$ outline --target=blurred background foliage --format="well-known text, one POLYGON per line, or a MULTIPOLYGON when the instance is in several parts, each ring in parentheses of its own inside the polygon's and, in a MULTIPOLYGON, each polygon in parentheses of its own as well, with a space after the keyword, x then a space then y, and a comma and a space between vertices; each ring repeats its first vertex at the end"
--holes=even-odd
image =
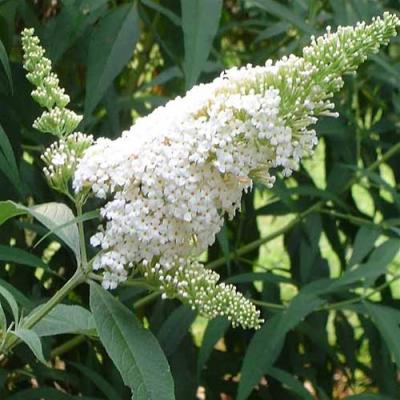
MULTIPOLYGON (((143 289, 126 285, 114 293, 138 315, 157 337, 168 358, 174 376, 177 399, 282 399, 400 399, 400 213, 400 141, 400 40, 393 39, 390 46, 362 66, 357 76, 347 76, 345 88, 335 100, 341 118, 320 120, 317 127, 320 139, 316 152, 291 179, 278 179, 272 191, 258 185, 243 200, 242 213, 228 222, 203 260, 260 306, 267 322, 259 332, 231 329, 224 319, 208 322, 175 301, 164 301, 143 289)), ((314 34, 322 33, 325 27, 352 24, 382 14, 384 10, 400 10, 400 0, 139 0, 0 0, 0 200, 12 199, 30 205, 52 201, 67 201, 48 188, 41 170, 40 155, 52 139, 32 129, 32 122, 41 112, 30 97, 31 89, 21 65, 20 30, 26 26, 34 27, 55 66, 63 86, 72 98, 72 108, 85 116, 79 130, 114 139, 136 119, 200 82, 211 80, 225 68, 249 63, 258 64, 293 53, 298 55, 314 34)), ((43 338, 46 356, 53 361, 48 367, 37 362, 21 344, 12 357, 0 366, 0 399, 16 399, 130 399, 130 395, 98 340, 77 334, 43 338)), ((9 221, 0 227, 0 284, 9 289, 27 311, 53 294, 74 271, 73 256, 51 236, 34 246, 46 230, 27 216, 9 221)), ((67 301, 88 307, 88 289, 80 286, 67 301)), ((95 231, 96 222, 86 222, 87 231, 95 231)))

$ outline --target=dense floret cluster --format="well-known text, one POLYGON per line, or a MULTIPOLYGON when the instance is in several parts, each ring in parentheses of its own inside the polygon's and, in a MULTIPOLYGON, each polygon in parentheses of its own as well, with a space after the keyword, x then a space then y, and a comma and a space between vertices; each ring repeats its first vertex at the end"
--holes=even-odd
MULTIPOLYGON (((399 21, 396 16, 385 13, 383 18, 377 18, 369 25, 360 22, 356 27, 340 27, 336 33, 332 33, 329 26, 325 35, 316 39, 303 52, 303 57, 289 56, 277 62, 267 61, 264 66, 248 66, 227 70, 211 83, 196 86, 183 97, 178 97, 139 120, 117 140, 99 139, 86 150, 74 174, 73 185, 76 193, 91 191, 98 197, 106 200, 101 212, 105 222, 91 239, 91 244, 101 249, 93 264, 94 269, 104 269, 103 285, 107 288, 114 288, 127 278, 129 268, 138 271, 170 297, 177 297, 210 318, 223 314, 231 319, 233 324, 245 327, 258 327, 261 321, 256 308, 230 285, 218 284, 219 274, 204 268, 195 258, 211 245, 222 226, 226 215, 231 218, 239 210, 243 192, 251 190, 253 179, 260 179, 270 188, 274 183, 276 171, 281 170, 285 177, 297 169, 301 158, 311 154, 318 140, 313 126, 321 115, 334 116, 332 98, 343 85, 342 74, 354 72, 370 53, 374 53, 394 35, 399 21)), ((55 97, 52 105, 64 102, 55 97)), ((53 159, 61 159, 55 150, 53 159)), ((41 97, 42 88, 36 96, 41 97)))
POLYGON ((86 149, 90 147, 93 143, 93 137, 79 132, 76 132, 55 142, 45 150, 41 157, 42 160, 46 166, 44 167, 43 171, 51 187, 52 187, 66 194, 69 192, 69 185, 79 161, 82 157, 86 149))

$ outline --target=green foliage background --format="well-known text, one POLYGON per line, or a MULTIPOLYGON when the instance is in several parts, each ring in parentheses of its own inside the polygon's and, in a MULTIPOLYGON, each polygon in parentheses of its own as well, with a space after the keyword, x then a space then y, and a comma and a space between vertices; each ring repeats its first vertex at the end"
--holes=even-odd
MULTIPOLYGON (((114 292, 154 332, 171 365, 177 400, 200 399, 400 399, 400 334, 400 217, 400 152, 399 135, 400 113, 400 40, 393 39, 390 46, 360 68, 358 76, 346 78, 345 88, 335 100, 341 118, 321 120, 316 128, 321 139, 314 157, 303 163, 301 170, 289 179, 278 179, 272 191, 259 186, 243 200, 242 213, 227 223, 204 259, 260 306, 267 322, 259 332, 230 329, 225 320, 206 321, 175 301, 164 301, 142 288, 125 286, 114 292)), ((400 10, 399 0, 162 0, 118 1, 96 0, 0 0, 0 201, 9 199, 29 205, 66 200, 48 188, 41 170, 40 155, 52 139, 32 129, 32 122, 41 112, 30 97, 30 88, 21 65, 20 30, 27 25, 35 28, 67 92, 72 96, 72 108, 85 116, 79 130, 114 139, 136 119, 199 82, 211 80, 225 68, 248 63, 257 64, 293 53, 298 54, 312 34, 322 33, 326 26, 348 25, 382 14, 384 10, 400 10)), ((80 333, 43 337, 44 352, 51 365, 40 364, 22 344, 0 367, 0 399, 7 399, 88 399, 130 399, 130 393, 100 343, 94 336, 80 333)), ((9 289, 27 311, 54 293, 74 271, 74 256, 51 235, 37 246, 33 245, 47 230, 27 216, 0 225, 0 285, 9 289)), ((80 286, 66 301, 89 308, 88 286, 80 286)), ((96 230, 96 222, 86 222, 88 232, 96 230)))

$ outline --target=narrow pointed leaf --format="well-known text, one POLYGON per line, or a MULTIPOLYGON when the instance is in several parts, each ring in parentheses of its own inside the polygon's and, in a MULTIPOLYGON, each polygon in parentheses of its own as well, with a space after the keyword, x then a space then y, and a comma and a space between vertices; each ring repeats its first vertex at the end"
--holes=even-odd
POLYGON ((0 226, 4 223, 9 219, 19 215, 25 214, 26 210, 22 209, 19 205, 11 201, 1 201, 0 204, 0 226))
POLYGON ((211 354, 214 347, 220 338, 224 336, 230 325, 230 321, 226 318, 222 317, 219 317, 209 321, 206 329, 198 355, 197 366, 198 377, 200 377, 201 373, 211 354))
POLYGON ((157 341, 152 334, 141 326, 134 314, 108 292, 92 281, 90 287, 90 305, 101 341, 107 352, 122 376, 124 383, 131 388, 134 400, 174 400, 174 387, 168 363, 157 341))
POLYGON ((13 295, 9 290, 2 286, 0 286, 0 296, 4 298, 8 304, 12 312, 14 319, 15 323, 19 318, 19 312, 18 305, 13 295))
POLYGON ((56 275, 42 259, 24 250, 18 248, 7 246, 0 245, 0 261, 8 263, 14 263, 29 266, 35 268, 39 267, 44 269, 48 273, 56 275))
POLYGON ((182 16, 182 22, 184 37, 185 56, 184 63, 184 69, 186 81, 186 88, 189 89, 195 84, 207 61, 211 48, 214 37, 217 31, 222 9, 222 0, 181 0, 182 16))
POLYGON ((96 333, 96 328, 93 316, 90 312, 81 306, 71 305, 59 304, 32 329, 41 337, 57 335, 61 334, 76 333, 94 336, 96 333))
POLYGON ((385 341, 389 350, 393 355, 393 356, 398 368, 400 368, 400 326, 399 328, 400 320, 400 311, 389 307, 378 305, 368 302, 365 303, 365 308, 367 312, 376 325, 378 329, 385 341))
POLYGON ((3 44, 0 39, 0 63, 1 63, 7 77, 11 93, 13 93, 13 84, 11 70, 6 50, 3 44))
POLYGON ((95 108, 114 80, 132 56, 139 34, 138 26, 139 24, 136 5, 129 4, 125 4, 113 10, 100 21, 96 30, 94 30, 90 41, 88 53, 88 66, 86 90, 85 115, 89 115, 95 108))
POLYGON ((253 388, 259 381, 262 376, 267 372, 279 355, 285 340, 286 334, 308 315, 324 303, 324 301, 317 297, 309 294, 304 294, 300 292, 293 300, 287 310, 277 314, 267 322, 263 326, 254 336, 248 348, 241 371, 241 378, 238 391, 238 400, 243 400, 247 399, 253 388))
POLYGON ((26 329, 20 328, 13 332, 13 334, 14 334, 26 344, 31 350, 34 354, 37 359, 44 364, 46 364, 46 361, 43 355, 42 345, 39 337, 34 331, 26 329))
POLYGON ((76 223, 71 224, 69 223, 75 219, 75 217, 72 211, 69 207, 62 203, 51 202, 29 207, 9 201, 0 202, 0 225, 12 217, 24 214, 30 214, 50 230, 54 230, 54 233, 69 247, 73 250, 79 263, 80 257, 79 232, 76 223))

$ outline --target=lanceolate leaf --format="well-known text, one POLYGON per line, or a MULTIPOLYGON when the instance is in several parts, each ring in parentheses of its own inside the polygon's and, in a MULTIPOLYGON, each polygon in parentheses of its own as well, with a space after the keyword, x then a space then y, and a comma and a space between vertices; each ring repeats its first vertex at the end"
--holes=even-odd
POLYGON ((1 201, 0 204, 0 225, 1 225, 9 219, 19 215, 25 214, 27 212, 17 204, 11 201, 1 201))
MULTIPOLYGON (((62 203, 57 203, 53 202, 51 203, 46 203, 28 208, 27 211, 29 213, 49 229, 51 230, 56 228, 59 226, 67 223, 75 218, 74 214, 69 207, 62 203)), ((65 244, 73 250, 78 261, 80 260, 80 255, 79 234, 77 225, 74 224, 58 230, 55 233, 65 244)))
POLYGON ((254 336, 248 348, 241 371, 241 377, 238 392, 238 400, 243 400, 247 399, 253 388, 257 384, 260 379, 269 369, 280 353, 287 333, 297 325, 300 321, 317 308, 322 305, 324 301, 313 295, 299 293, 294 299, 287 310, 276 315, 267 322, 254 336))
POLYGON ((40 258, 24 250, 13 247, 0 245, 0 261, 11 263, 9 262, 28 266, 35 268, 39 267, 42 268, 51 274, 55 274, 55 272, 51 270, 47 264, 40 258))
POLYGON ((20 391, 17 393, 7 397, 7 400, 41 400, 45 399, 45 400, 49 399, 54 400, 101 400, 98 398, 83 396, 74 396, 61 391, 57 390, 53 388, 45 387, 41 388, 33 389, 28 389, 20 391))
POLYGON ((6 315, 5 314, 2 306, 0 301, 0 331, 6 331, 7 325, 6 315))
POLYGON ((134 315, 121 303, 108 292, 95 283, 90 282, 90 306, 92 310, 100 339, 107 352, 122 376, 124 383, 131 388, 134 400, 174 400, 174 387, 168 363, 158 343, 149 330, 143 328, 134 315))
POLYGON ((180 343, 187 333, 197 314, 189 307, 185 305, 182 305, 173 312, 167 319, 163 324, 157 334, 158 339, 162 348, 167 356, 171 355, 175 352, 178 347, 180 343))
POLYGON ((365 303, 365 308, 367 312, 376 325, 387 345, 389 350, 393 355, 393 356, 398 368, 400 369, 400 326, 399 328, 400 320, 400 311, 389 307, 378 305, 368 302, 365 303))
POLYGON ((39 337, 34 331, 26 329, 18 328, 17 330, 12 333, 19 337, 31 350, 34 354, 38 360, 45 364, 46 364, 46 361, 43 355, 42 346, 41 342, 39 337))
POLYGON ((17 165, 11 145, 8 138, 1 125, 0 126, 0 171, 6 176, 10 183, 14 186, 18 193, 22 194, 22 183, 20 179, 19 172, 17 165))
POLYGON ((126 4, 117 8, 112 11, 101 20, 97 28, 93 32, 89 45, 85 108, 85 115, 89 115, 95 108, 113 81, 132 56, 139 35, 138 26, 139 25, 136 5, 126 4))
POLYGON ((302 383, 300 382, 293 376, 287 372, 278 368, 270 368, 267 373, 274 378, 279 381, 290 390, 299 396, 300 399, 313 400, 313 397, 310 392, 307 391, 302 383))
POLYGON ((9 290, 2 286, 0 286, 0 301, 4 298, 8 304, 12 312, 13 316, 15 322, 17 322, 19 318, 19 314, 18 305, 13 295, 9 290))
POLYGON ((1 287, 7 290, 12 296, 21 306, 27 310, 30 310, 32 307, 32 302, 21 292, 12 285, 2 279, 0 279, 0 287, 1 287))
POLYGON ((375 242, 381 233, 379 229, 374 228, 370 226, 362 226, 357 233, 354 244, 353 251, 349 264, 352 265, 356 264, 362 261, 365 256, 370 252, 373 247, 375 242))
POLYGON ((206 63, 212 44, 215 34, 216 34, 220 18, 222 6, 222 0, 181 0, 182 16, 182 23, 183 27, 185 51, 184 68, 187 89, 191 88, 196 82, 206 63))
POLYGON ((40 337, 71 333, 77 333, 89 335, 96 335, 96 328, 92 314, 84 308, 76 305, 69 305, 59 304, 33 328, 40 337))
POLYGON ((50 230, 54 230, 54 234, 58 236, 65 244, 73 250, 78 261, 80 261, 80 255, 79 234, 77 224, 71 222, 76 218, 69 207, 62 203, 51 202, 29 207, 9 201, 5 202, 0 202, 0 225, 12 217, 23 214, 30 214, 50 230))
POLYGON ((89 221, 95 219, 99 217, 99 212, 98 210, 95 210, 88 212, 78 217, 76 217, 63 224, 61 224, 52 229, 43 236, 39 241, 35 243, 35 247, 39 245, 39 243, 40 243, 48 237, 53 234, 57 234, 57 232, 61 231, 66 228, 71 226, 79 222, 84 222, 89 221))
POLYGON ((102 376, 91 369, 81 364, 75 363, 71 363, 79 372, 89 378, 104 394, 108 400, 120 400, 120 397, 111 384, 105 380, 102 376))
POLYGON ((288 7, 283 5, 279 2, 275 0, 251 0, 251 3, 267 11, 273 15, 291 23, 299 28, 305 32, 310 33, 314 33, 314 29, 309 25, 307 25, 302 17, 298 15, 288 7))
POLYGON ((11 71, 9 62, 6 50, 3 44, 0 39, 0 62, 2 65, 7 77, 11 92, 12 94, 13 90, 13 85, 11 71))
POLYGON ((221 337, 223 337, 225 333, 228 329, 230 325, 230 323, 228 319, 221 317, 219 317, 209 321, 205 332, 199 352, 198 356, 197 365, 197 369, 198 377, 200 377, 202 370, 209 358, 215 345, 221 337))

